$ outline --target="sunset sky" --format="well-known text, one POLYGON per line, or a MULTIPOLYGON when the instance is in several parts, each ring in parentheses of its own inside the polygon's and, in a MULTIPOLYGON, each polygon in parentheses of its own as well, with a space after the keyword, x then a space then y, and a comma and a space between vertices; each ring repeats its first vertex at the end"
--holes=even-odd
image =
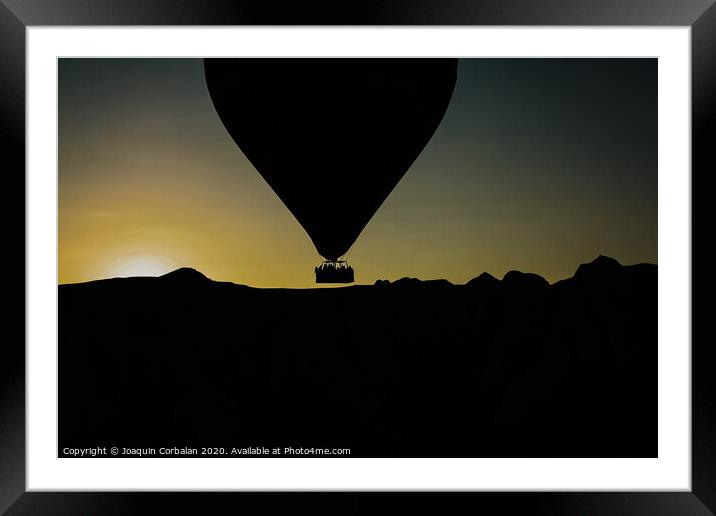
MULTIPOLYGON (((462 59, 452 102, 434 137, 356 241, 348 257, 359 284, 402 277, 443 278, 461 284, 485 271, 499 277, 513 269, 539 273, 551 282, 571 276, 578 265, 604 253, 626 264, 657 261, 657 61, 653 59, 462 59)), ((59 282, 70 283, 117 276, 162 274, 183 266, 194 267, 213 279, 264 287, 314 287, 313 267, 322 261, 308 236, 231 139, 214 110, 204 80, 201 59, 59 59, 59 282)))

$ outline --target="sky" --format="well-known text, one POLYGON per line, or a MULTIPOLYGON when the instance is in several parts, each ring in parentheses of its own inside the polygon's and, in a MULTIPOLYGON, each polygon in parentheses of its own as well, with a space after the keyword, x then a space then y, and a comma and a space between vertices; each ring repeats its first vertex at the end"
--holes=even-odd
MULTIPOLYGON (((538 273, 551 282, 572 276, 577 267, 603 253, 627 264, 657 261, 657 59, 460 59, 454 94, 445 116, 430 142, 360 235, 348 256, 359 284, 372 284, 377 279, 395 280, 405 276, 463 283, 485 271, 499 278, 512 269, 538 273)), ((322 261, 307 234, 231 139, 213 108, 204 79, 201 59, 59 59, 59 233, 59 283, 73 283, 118 276, 159 275, 181 267, 193 267, 213 279, 261 287, 314 288, 313 267, 322 261)))

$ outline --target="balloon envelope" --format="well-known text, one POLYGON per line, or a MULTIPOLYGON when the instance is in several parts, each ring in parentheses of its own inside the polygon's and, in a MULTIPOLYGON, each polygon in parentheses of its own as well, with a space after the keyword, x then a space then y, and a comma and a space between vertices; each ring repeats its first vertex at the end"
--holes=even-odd
POLYGON ((456 82, 457 59, 391 59, 387 58, 353 59, 274 58, 250 59, 204 59, 207 87, 216 110, 232 138, 310 236, 320 255, 329 260, 336 260, 347 252, 371 218, 421 152, 437 128, 448 106, 456 82))

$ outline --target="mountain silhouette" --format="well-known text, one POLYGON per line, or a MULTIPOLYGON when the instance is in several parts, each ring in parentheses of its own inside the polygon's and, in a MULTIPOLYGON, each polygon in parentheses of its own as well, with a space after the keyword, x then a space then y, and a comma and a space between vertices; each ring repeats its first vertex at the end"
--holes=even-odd
POLYGON ((194 283, 208 282, 212 281, 203 274, 195 269, 187 267, 182 267, 159 277, 166 281, 186 283, 194 283))
POLYGON ((579 267, 573 277, 551 284, 536 274, 510 271, 500 280, 484 272, 461 286, 442 280, 404 279, 329 289, 262 289, 211 280, 195 269, 183 268, 157 278, 122 278, 59 286, 59 447, 85 447, 105 443, 135 447, 186 446, 303 446, 351 448, 351 457, 654 457, 657 453, 657 266, 649 264, 623 266, 611 258, 601 256, 579 267))
POLYGON ((466 286, 474 288, 496 288, 500 284, 499 280, 487 272, 483 272, 483 273, 467 282, 466 286))
POLYGON ((528 273, 512 270, 504 275, 502 282, 506 288, 513 289, 517 291, 541 291, 547 288, 550 284, 542 277, 533 273, 528 273))

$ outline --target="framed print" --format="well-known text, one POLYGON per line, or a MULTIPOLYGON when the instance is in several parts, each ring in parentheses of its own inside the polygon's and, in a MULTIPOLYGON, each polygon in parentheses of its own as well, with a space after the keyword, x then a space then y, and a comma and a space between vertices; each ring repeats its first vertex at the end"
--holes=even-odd
MULTIPOLYGON (((7 2, 2 7, 2 103, 8 192, 25 192, 23 230, 12 224, 13 248, 24 249, 25 284, 16 273, 7 278, 27 303, 8 309, 9 322, 24 332, 5 346, 2 505, 7 514, 211 512, 226 504, 284 513, 297 507, 366 513, 387 503, 385 491, 471 491, 469 502, 490 510, 508 505, 537 514, 709 514, 716 506, 708 317, 714 255, 704 200, 714 126, 714 48, 716 12, 709 2, 580 6, 578 1, 551 11, 541 2, 507 3, 498 11, 481 2, 370 4, 351 14, 323 9, 265 11, 249 4, 177 2, 145 8, 110 3, 7 2)), ((421 493, 404 504, 445 509, 445 498, 421 493)))

